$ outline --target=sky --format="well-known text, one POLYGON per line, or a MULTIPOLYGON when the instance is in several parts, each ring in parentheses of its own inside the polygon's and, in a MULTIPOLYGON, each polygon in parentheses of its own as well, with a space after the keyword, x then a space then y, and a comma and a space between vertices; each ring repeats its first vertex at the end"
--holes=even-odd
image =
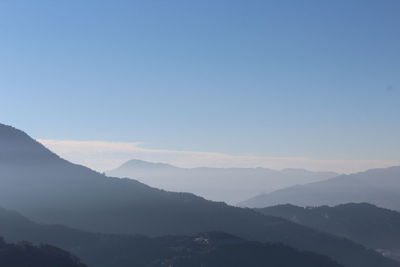
POLYGON ((68 159, 102 170, 114 167, 131 157, 167 162, 186 167, 209 165, 283 168, 290 167, 349 172, 375 167, 400 164, 400 1, 396 0, 212 0, 194 1, 172 0, 115 1, 95 0, 0 0, 0 122, 20 128, 68 159), (164 153, 176 153, 181 160, 166 157, 164 153), (203 159, 189 157, 187 153, 201 154, 203 159), (225 155, 221 162, 209 155, 225 155), (144 153, 131 153, 133 146, 144 153), (104 153, 104 144, 112 151, 104 153))

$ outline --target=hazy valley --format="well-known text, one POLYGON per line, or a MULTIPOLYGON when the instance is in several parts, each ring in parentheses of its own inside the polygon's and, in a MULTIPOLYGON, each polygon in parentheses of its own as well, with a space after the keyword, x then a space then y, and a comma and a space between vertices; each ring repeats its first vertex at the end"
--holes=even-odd
POLYGON ((130 160, 114 170, 107 171, 106 174, 110 176, 124 178, 132 178, 151 186, 177 192, 189 192, 214 201, 223 201, 229 204, 234 205, 248 198, 261 193, 267 193, 290 186, 295 185, 309 183, 324 180, 337 176, 337 173, 329 172, 314 172, 298 169, 293 169, 275 170, 263 168, 209 168, 205 167, 199 168, 179 168, 168 164, 160 163, 154 163, 137 160, 130 160))

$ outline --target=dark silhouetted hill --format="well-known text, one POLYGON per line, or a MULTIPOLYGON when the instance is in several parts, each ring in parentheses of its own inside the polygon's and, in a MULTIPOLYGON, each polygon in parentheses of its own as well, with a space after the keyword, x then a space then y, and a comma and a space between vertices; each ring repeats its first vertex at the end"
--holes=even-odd
POLYGON ((42 245, 36 246, 28 242, 18 242, 14 244, 7 244, 0 236, 0 266, 9 267, 85 267, 86 265, 82 264, 78 259, 67 252, 53 246, 47 245, 42 245))
POLYGON ((333 207, 326 206, 305 208, 291 205, 281 205, 258 209, 257 210, 264 214, 281 217, 306 226, 322 231, 348 238, 353 240, 368 247, 376 249, 400 260, 400 213, 395 211, 377 207, 373 205, 365 203, 351 203, 349 204, 344 204, 333 207))
POLYGON ((226 232, 252 241, 271 242, 280 242, 298 249, 311 251, 328 256, 348 267, 383 267, 398 266, 398 264, 351 241, 322 233, 277 217, 266 216, 252 210, 232 207, 220 202, 212 202, 188 193, 174 193, 152 188, 134 180, 107 177, 82 166, 72 164, 58 157, 24 133, 9 126, 0 125, 0 136, 5 136, 0 149, 0 158, 4 160, 0 164, 0 203, 5 207, 18 211, 38 222, 54 224, 63 224, 76 228, 95 232, 127 234, 140 234, 152 236, 169 235, 188 235, 201 232, 216 231, 226 232), (8 144, 7 140, 12 140, 12 145, 8 144), (35 157, 30 162, 29 157, 35 157), (12 154, 12 159, 7 158, 12 154))
MULTIPOLYGON (((301 252, 283 245, 246 241, 242 239, 228 234, 217 232, 202 233, 189 236, 167 236, 155 238, 150 238, 142 236, 117 235, 109 234, 97 234, 73 229, 58 225, 46 225, 35 223, 15 212, 0 208, 0 234, 5 236, 9 240, 27 240, 38 243, 44 242, 54 244, 79 255, 89 266, 104 267, 116 266, 120 267, 161 266, 246 266, 250 267, 265 266, 276 266, 289 267, 295 265, 301 267, 337 267, 341 266, 327 257, 307 252, 301 252)), ((42 265, 28 265, 33 266, 42 267, 42 265)), ((63 267, 68 265, 59 265, 63 267)))

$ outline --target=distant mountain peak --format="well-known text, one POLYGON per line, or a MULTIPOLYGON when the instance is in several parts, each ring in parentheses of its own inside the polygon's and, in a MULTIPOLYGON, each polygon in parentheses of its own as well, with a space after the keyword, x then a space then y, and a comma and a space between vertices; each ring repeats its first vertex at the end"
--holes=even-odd
POLYGON ((121 165, 119 168, 145 168, 154 169, 173 168, 179 168, 172 165, 166 163, 156 162, 150 162, 142 160, 136 159, 131 159, 133 160, 129 160, 121 165))
POLYGON ((215 201, 224 201, 231 204, 235 204, 244 199, 250 198, 262 192, 269 192, 289 186, 297 184, 303 184, 328 179, 336 176, 339 174, 326 172, 318 172, 296 169, 277 170, 259 167, 255 168, 231 167, 206 167, 184 168, 174 166, 169 164, 148 162, 141 160, 135 159, 126 162, 121 166, 112 170, 107 171, 106 174, 114 177, 139 179, 138 180, 151 186, 171 191, 184 192, 190 192, 215 201))

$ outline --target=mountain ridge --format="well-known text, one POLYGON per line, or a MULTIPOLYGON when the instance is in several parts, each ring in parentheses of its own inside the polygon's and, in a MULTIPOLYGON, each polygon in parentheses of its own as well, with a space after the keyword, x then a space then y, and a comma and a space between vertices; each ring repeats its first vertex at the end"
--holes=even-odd
POLYGON ((217 232, 198 233, 188 236, 166 236, 151 238, 143 236, 115 235, 85 232, 60 225, 47 225, 35 223, 18 213, 0 207, 0 234, 12 241, 25 240, 36 243, 47 243, 56 245, 79 256, 88 266, 105 267, 116 266, 120 267, 165 266, 204 266, 204 264, 217 267, 226 265, 239 267, 244 266, 258 267, 262 264, 273 264, 273 262, 280 262, 281 266, 290 267, 295 263, 299 266, 328 267, 326 266, 341 267, 327 257, 307 252, 301 252, 281 244, 272 244, 249 241, 225 233, 217 232), (240 255, 240 258, 232 259, 234 254, 240 255), (177 247, 182 248, 177 251, 177 247), (240 254, 235 252, 239 250, 240 254))
POLYGON ((393 210, 378 207, 368 203, 348 203, 330 207, 331 206, 310 207, 305 208, 288 204, 268 207, 256 210, 264 214, 281 217, 317 230, 348 238, 366 246, 382 252, 400 261, 400 212, 393 210))
POLYGON ((346 175, 342 175, 323 181, 289 187, 272 192, 268 194, 262 194, 239 203, 239 206, 245 207, 260 208, 282 204, 292 204, 300 206, 310 206, 337 205, 350 202, 366 202, 390 209, 400 210, 400 166, 394 166, 387 168, 372 169, 363 172, 346 175))
POLYGON ((279 172, 283 171, 287 172, 296 171, 316 173, 323 173, 330 174, 336 176, 342 175, 332 171, 311 171, 306 169, 300 168, 289 168, 277 169, 262 167, 261 166, 255 167, 211 167, 207 166, 191 167, 179 167, 172 164, 167 163, 163 162, 156 162, 138 159, 130 159, 121 164, 117 167, 108 171, 109 172, 118 169, 122 167, 136 167, 137 165, 147 167, 169 167, 186 170, 201 169, 219 169, 223 170, 228 169, 233 169, 248 170, 261 169, 271 171, 279 172))

